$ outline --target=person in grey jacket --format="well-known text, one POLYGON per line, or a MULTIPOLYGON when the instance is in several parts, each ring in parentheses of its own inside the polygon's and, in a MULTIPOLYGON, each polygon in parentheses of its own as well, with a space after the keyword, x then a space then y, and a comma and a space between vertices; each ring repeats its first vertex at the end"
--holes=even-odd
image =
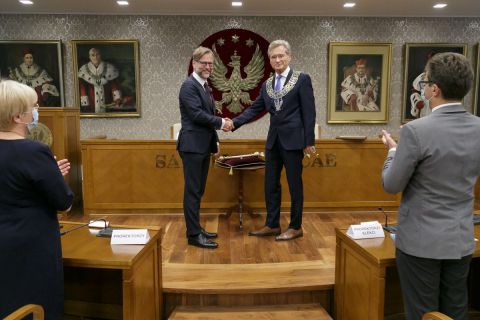
POLYGON ((420 320, 425 312, 439 311, 456 320, 468 319, 468 305, 466 281, 472 254, 476 249, 473 227, 474 186, 480 173, 480 119, 466 111, 462 104, 462 100, 472 87, 473 79, 473 70, 467 59, 462 55, 454 53, 440 53, 431 58, 426 67, 426 78, 420 85, 425 107, 433 109, 430 116, 414 120, 403 126, 397 145, 387 132, 383 131, 383 142, 389 150, 388 155, 383 167, 382 178, 383 188, 390 194, 403 192, 399 207, 398 222, 396 238, 396 260, 405 306, 406 319, 420 320))

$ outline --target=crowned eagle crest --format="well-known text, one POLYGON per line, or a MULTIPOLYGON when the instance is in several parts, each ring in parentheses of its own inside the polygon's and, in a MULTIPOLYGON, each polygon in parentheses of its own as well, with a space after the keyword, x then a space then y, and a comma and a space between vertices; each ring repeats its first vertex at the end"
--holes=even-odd
POLYGON ((214 67, 210 77, 211 82, 216 89, 222 92, 222 101, 215 101, 215 107, 218 113, 222 114, 222 108, 223 104, 229 104, 225 107, 234 114, 240 113, 244 108, 240 102, 250 105, 254 102, 250 98, 250 94, 246 92, 255 88, 264 75, 264 60, 263 55, 258 44, 251 60, 243 70, 248 76, 243 80, 240 69, 241 65, 240 60, 241 56, 238 56, 235 51, 228 66, 233 67, 233 70, 229 80, 225 76, 228 71, 217 52, 214 44, 212 48, 214 56, 214 67))

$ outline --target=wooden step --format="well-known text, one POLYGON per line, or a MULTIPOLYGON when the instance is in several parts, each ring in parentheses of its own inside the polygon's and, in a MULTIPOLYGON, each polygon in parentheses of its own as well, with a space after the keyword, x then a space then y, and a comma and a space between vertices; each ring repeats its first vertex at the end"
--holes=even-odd
POLYGON ((239 294, 292 292, 296 291, 331 290, 334 286, 335 267, 333 263, 327 265, 321 260, 280 263, 248 264, 187 264, 167 263, 163 265, 163 292, 170 293, 211 294, 239 294))
POLYGON ((215 306, 177 306, 169 318, 169 320, 234 320, 257 319, 267 320, 269 319, 280 320, 303 319, 330 320, 332 319, 319 303, 311 304, 272 305, 262 306, 223 306, 219 307, 215 306))

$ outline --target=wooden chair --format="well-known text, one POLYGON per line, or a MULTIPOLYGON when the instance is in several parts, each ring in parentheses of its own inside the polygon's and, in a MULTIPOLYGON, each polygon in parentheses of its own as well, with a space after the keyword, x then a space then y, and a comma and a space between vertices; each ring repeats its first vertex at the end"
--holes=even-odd
POLYGON ((33 313, 33 320, 43 320, 44 318, 44 312, 43 308, 39 305, 29 304, 19 309, 11 314, 2 320, 20 320, 32 313, 33 313))
POLYGON ((422 318, 422 320, 453 320, 453 319, 439 312, 428 312, 430 313, 426 313, 422 318))

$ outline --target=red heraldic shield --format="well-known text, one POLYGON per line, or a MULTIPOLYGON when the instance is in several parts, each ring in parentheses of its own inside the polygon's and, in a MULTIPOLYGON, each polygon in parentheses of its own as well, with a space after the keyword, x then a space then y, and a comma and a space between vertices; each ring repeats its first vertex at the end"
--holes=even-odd
MULTIPOLYGON (((251 31, 242 29, 228 29, 216 33, 210 36, 201 43, 202 46, 212 49, 215 59, 213 72, 208 80, 209 85, 212 91, 215 101, 216 115, 232 119, 238 116, 252 104, 258 96, 262 85, 274 71, 271 67, 269 59, 267 54, 269 42, 259 35, 251 31)), ((267 113, 265 109, 261 114, 250 122, 256 121, 267 113)), ((192 62, 190 61, 188 76, 193 72, 192 62)))

